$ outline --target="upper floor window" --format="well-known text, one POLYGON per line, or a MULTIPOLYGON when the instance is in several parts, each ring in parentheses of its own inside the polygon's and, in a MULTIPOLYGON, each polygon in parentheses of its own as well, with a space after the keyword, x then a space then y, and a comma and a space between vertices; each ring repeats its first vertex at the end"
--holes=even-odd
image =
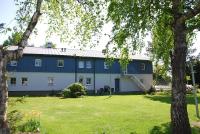
POLYGON ((41 67, 42 65, 42 60, 40 59, 35 59, 35 67, 41 67))
POLYGON ((60 67, 64 67, 64 60, 57 60, 57 66, 60 67))
POLYGON ((80 68, 84 68, 84 61, 79 61, 78 66, 80 68))
POLYGON ((145 63, 141 63, 140 65, 140 69, 144 71, 145 69, 145 63))
POLYGON ((48 84, 49 86, 53 86, 54 84, 54 78, 52 77, 48 77, 48 84))
POLYGON ((28 84, 28 78, 26 77, 22 77, 21 80, 21 82, 23 86, 27 86, 28 84))
POLYGON ((11 77, 10 80, 10 84, 12 85, 16 85, 16 78, 15 77, 11 77))
POLYGON ((92 64, 91 61, 86 61, 86 68, 88 69, 92 68, 92 64))
POLYGON ((108 66, 107 62, 104 62, 104 69, 109 69, 109 64, 108 66))
POLYGON ((13 60, 11 61, 10 62, 10 66, 17 66, 17 61, 13 60))

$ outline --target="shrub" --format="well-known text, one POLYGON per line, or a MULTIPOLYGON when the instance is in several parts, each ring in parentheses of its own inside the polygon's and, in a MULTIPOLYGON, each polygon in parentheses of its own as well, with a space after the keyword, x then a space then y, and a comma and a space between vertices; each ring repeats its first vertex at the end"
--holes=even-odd
POLYGON ((155 87, 151 86, 152 87, 148 90, 148 94, 150 94, 154 95, 156 91, 155 87))
POLYGON ((13 134, 16 133, 18 126, 23 117, 23 114, 17 110, 13 110, 9 112, 8 115, 8 121, 11 133, 13 134))
POLYGON ((64 89, 62 93, 64 98, 76 98, 86 94, 86 88, 80 83, 74 83, 68 86, 68 87, 64 89))
POLYGON ((19 125, 19 130, 22 132, 39 132, 40 124, 40 122, 38 120, 34 119, 29 119, 29 120, 20 126, 19 125))

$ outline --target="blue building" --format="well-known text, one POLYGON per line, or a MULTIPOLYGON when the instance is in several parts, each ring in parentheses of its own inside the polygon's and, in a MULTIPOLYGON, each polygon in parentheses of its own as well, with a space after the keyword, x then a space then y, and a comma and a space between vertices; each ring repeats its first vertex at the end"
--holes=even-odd
POLYGON ((131 61, 126 70, 122 70, 118 61, 118 59, 115 60, 110 68, 105 61, 105 56, 102 52, 90 50, 76 50, 63 48, 61 49, 48 48, 26 47, 24 50, 24 54, 22 58, 18 61, 11 61, 7 66, 9 77, 8 81, 9 91, 12 92, 17 92, 21 91, 26 92, 43 92, 58 91, 63 89, 72 83, 77 82, 81 82, 86 86, 88 91, 97 92, 101 88, 105 86, 109 86, 114 89, 114 92, 125 92, 140 91, 149 90, 152 84, 153 79, 152 74, 152 62, 148 58, 138 57, 133 57, 131 61))

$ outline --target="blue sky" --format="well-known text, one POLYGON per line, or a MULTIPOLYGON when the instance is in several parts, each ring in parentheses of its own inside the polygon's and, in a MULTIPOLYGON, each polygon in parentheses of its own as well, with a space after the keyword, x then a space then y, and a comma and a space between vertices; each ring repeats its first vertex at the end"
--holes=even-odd
MULTIPOLYGON (((53 35, 50 39, 46 39, 46 33, 45 35, 48 26, 44 24, 41 24, 37 25, 37 27, 39 29, 37 35, 32 35, 29 40, 29 44, 33 44, 36 46, 40 46, 44 44, 45 42, 50 41, 51 41, 57 44, 57 47, 76 48, 77 48, 78 44, 77 46, 76 43, 73 43, 73 45, 60 42, 60 40, 57 36, 53 35)), ((16 10, 17 8, 15 5, 14 0, 0 0, 0 23, 7 23, 5 24, 11 27, 14 26, 15 22, 14 19, 16 14, 16 10)), ((92 49, 98 50, 102 50, 107 42, 108 40, 105 36, 104 38, 100 40, 100 46, 93 48, 92 49)), ((200 33, 198 33, 197 36, 196 40, 194 40, 194 49, 195 47, 198 51, 196 52, 199 53, 200 51, 200 33)), ((0 38, 0 43, 1 45, 6 38, 7 40, 7 36, 9 35, 2 35, 1 33, 0 38)), ((107 30, 103 30, 107 32, 112 31, 110 26, 106 26, 108 27, 103 28, 107 30), (109 31, 108 30, 109 28, 109 31)), ((90 49, 89 47, 85 49, 90 49)), ((146 39, 149 40, 151 39, 146 39)))
POLYGON ((0 17, 1 15, 0 19, 0 23, 2 23, 2 22, 7 24, 11 22, 15 17, 16 9, 16 7, 14 3, 14 0, 1 0, 0 3, 0 17))

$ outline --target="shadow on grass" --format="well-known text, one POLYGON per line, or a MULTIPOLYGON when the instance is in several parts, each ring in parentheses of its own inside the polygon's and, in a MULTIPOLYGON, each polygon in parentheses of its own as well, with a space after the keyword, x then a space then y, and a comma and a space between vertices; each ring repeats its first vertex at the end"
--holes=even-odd
MULTIPOLYGON (((152 96, 148 95, 150 96, 146 96, 144 97, 153 101, 159 101, 164 103, 171 104, 171 96, 169 95, 150 95, 152 96)), ((194 97, 193 95, 187 95, 187 104, 195 104, 194 97)), ((198 100, 200 100, 200 97, 198 97, 198 100)))
POLYGON ((152 134, 171 134, 172 132, 171 131, 171 127, 170 123, 165 123, 163 124, 159 125, 161 126, 155 126, 151 129, 149 133, 152 134))
MULTIPOLYGON (((171 123, 165 123, 163 124, 159 125, 161 126, 155 126, 151 129, 149 133, 152 134, 172 134, 171 125, 171 123)), ((192 134, 200 134, 200 128, 194 127, 192 127, 191 130, 192 130, 192 134)))

